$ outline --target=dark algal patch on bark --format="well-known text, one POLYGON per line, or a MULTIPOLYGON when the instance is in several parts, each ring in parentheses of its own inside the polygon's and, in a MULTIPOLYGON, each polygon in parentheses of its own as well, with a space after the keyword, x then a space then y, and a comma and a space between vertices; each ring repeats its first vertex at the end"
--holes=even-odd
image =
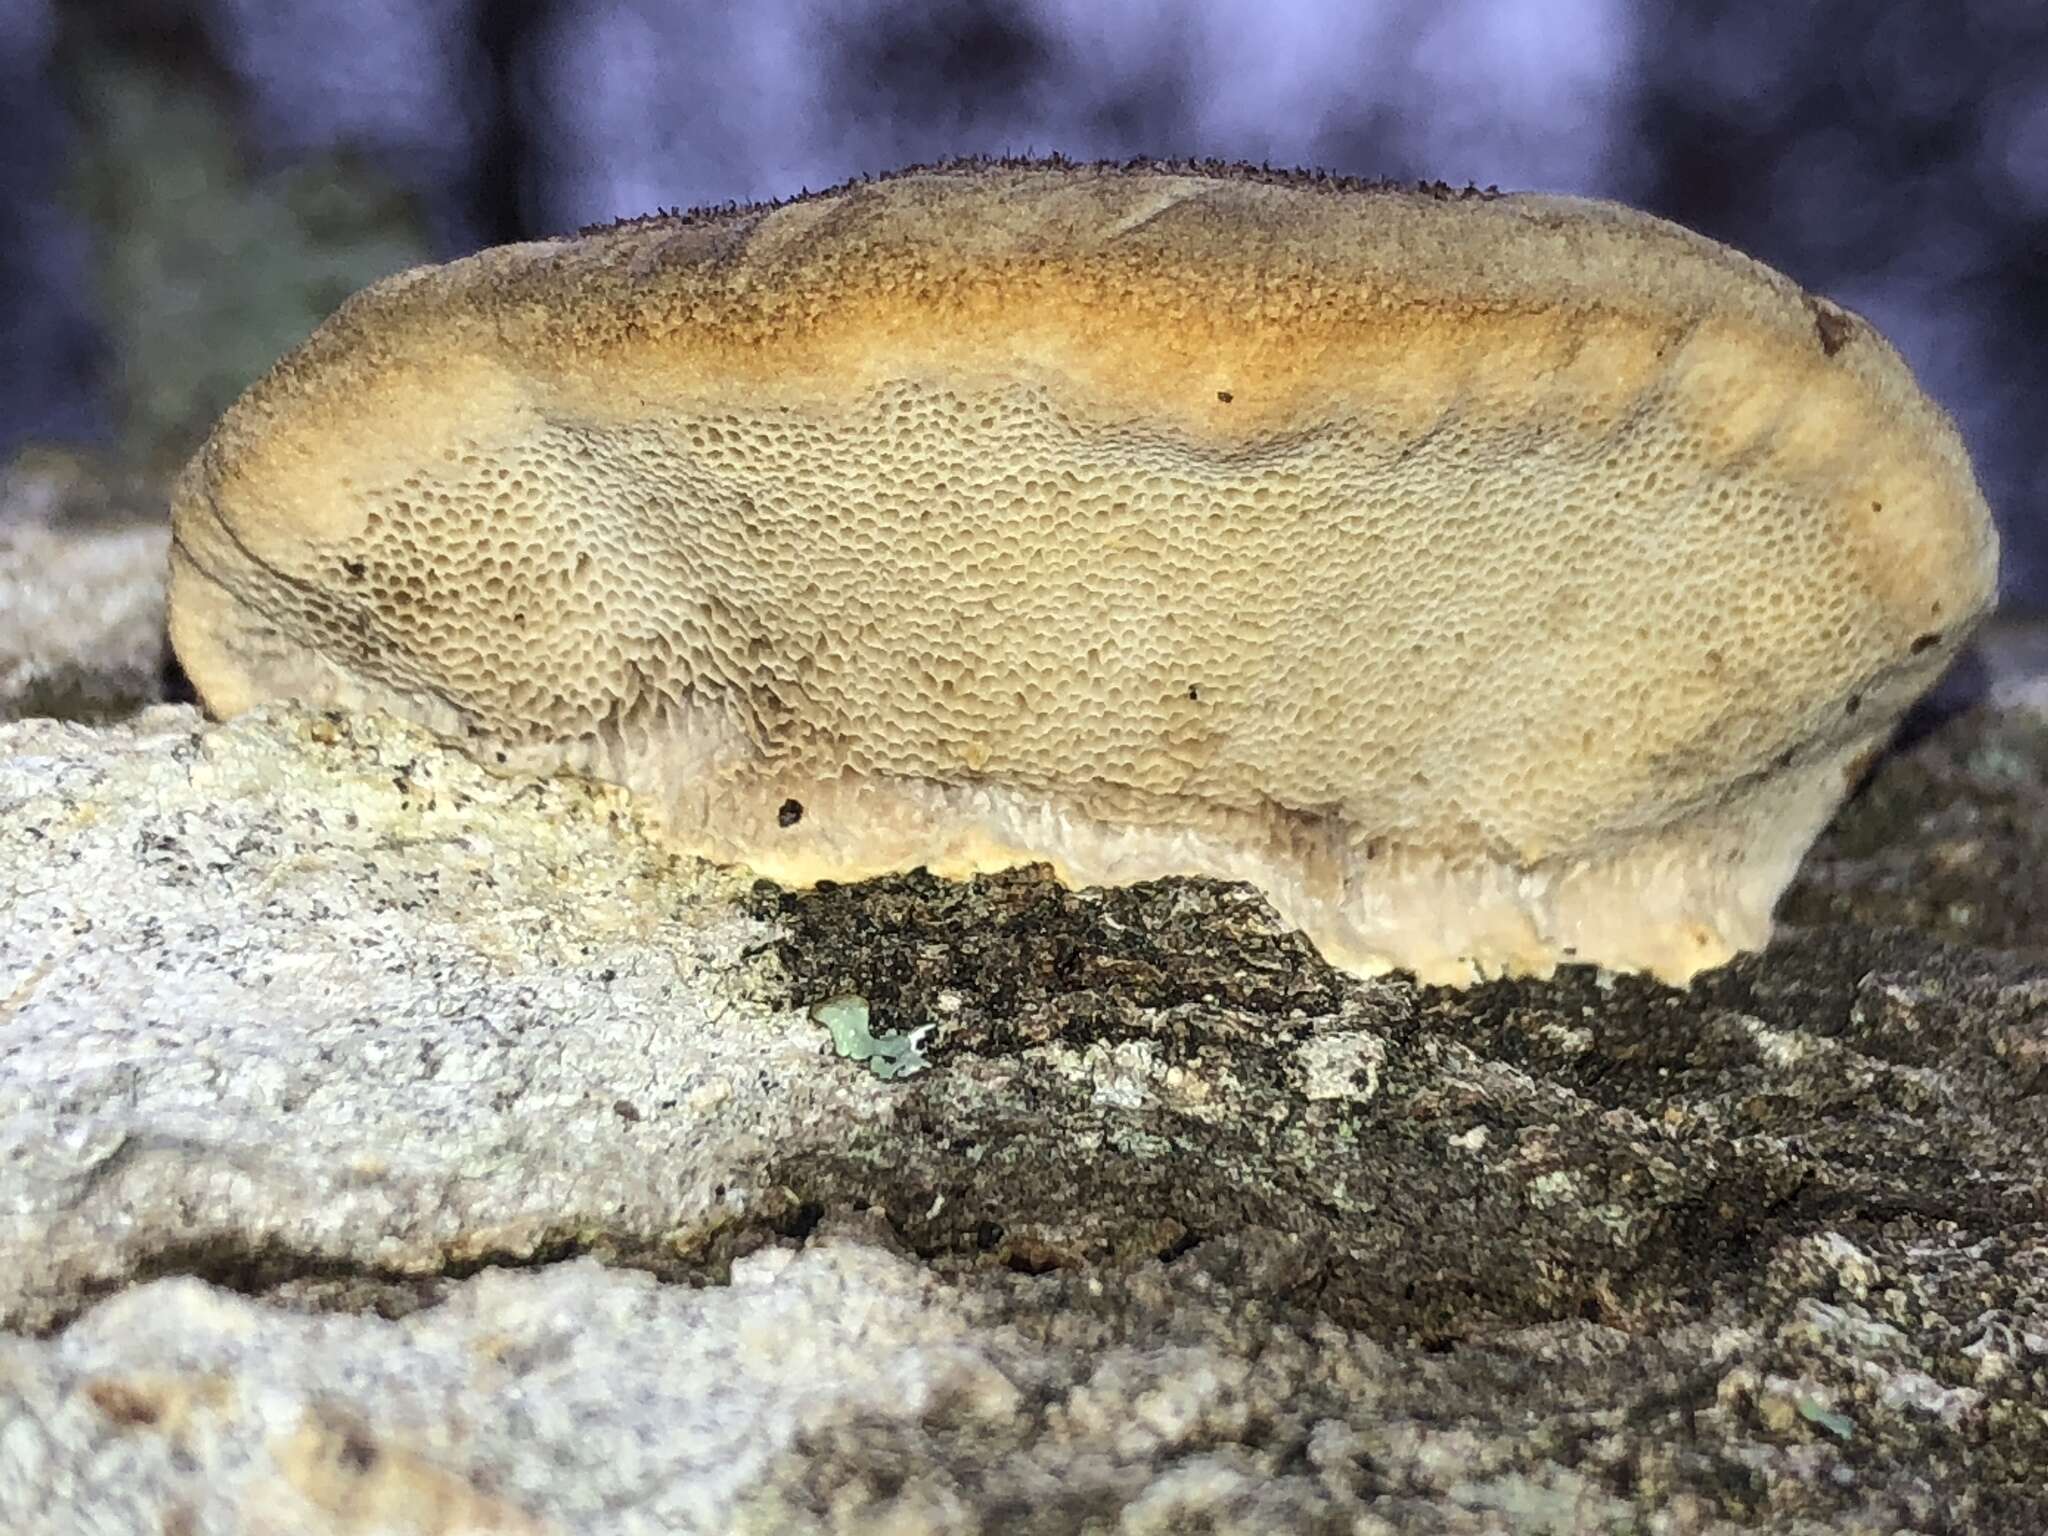
MULTIPOLYGON (((787 931, 774 949, 793 1006, 848 992, 867 998, 876 1028, 897 1031, 940 1020, 945 1028, 934 1050, 1000 1057, 1058 1040, 1080 1046, 1139 1033, 1159 1037, 1155 1014, 1198 1005, 1232 1033, 1269 1035, 1275 1044, 1303 1035, 1308 1019, 1337 1012, 1350 985, 1249 886, 1202 880, 1159 881, 1119 888, 1067 890, 1041 865, 959 882, 942 881, 923 871, 796 893, 763 881, 754 889, 753 910, 787 931)), ((1160 1039, 1169 1056, 1190 1048, 1183 1029, 1160 1039)))

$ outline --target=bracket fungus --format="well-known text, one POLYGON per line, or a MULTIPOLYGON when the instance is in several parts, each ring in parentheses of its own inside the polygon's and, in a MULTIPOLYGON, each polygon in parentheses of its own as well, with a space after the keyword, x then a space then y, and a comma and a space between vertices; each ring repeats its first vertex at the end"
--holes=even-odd
POLYGON ((1041 860, 1078 885, 1191 873, 1252 881, 1338 965, 1457 982, 1582 960, 1682 981, 1766 940, 1774 902, 1847 786, 1993 601, 1997 539, 1954 427, 1870 326, 1756 262, 1669 223, 1604 202, 1393 187, 1228 166, 990 161, 927 168, 777 204, 650 217, 402 273, 353 298, 231 408, 176 486, 170 620, 178 657, 215 714, 282 697, 385 710, 424 723, 493 765, 595 774, 652 796, 681 847, 795 885, 925 866, 947 876, 1041 860))

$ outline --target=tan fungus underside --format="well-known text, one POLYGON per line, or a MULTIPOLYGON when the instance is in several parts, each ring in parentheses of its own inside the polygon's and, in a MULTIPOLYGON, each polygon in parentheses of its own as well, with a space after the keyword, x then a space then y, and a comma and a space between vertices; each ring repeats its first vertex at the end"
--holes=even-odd
POLYGON ((907 178, 719 223, 644 226, 490 253, 370 290, 238 404, 180 484, 172 593, 174 642, 209 705, 225 714, 278 695, 392 709, 449 734, 491 763, 595 772, 656 797, 683 847, 798 885, 926 864, 947 875, 1045 858, 1076 884, 1205 873, 1254 881, 1339 964, 1453 981, 1581 959, 1681 980, 1767 938, 1771 905, 1853 774, 1991 601, 1996 541, 1952 429, 1877 335, 1750 263, 1638 214, 1541 198, 1475 202, 1041 166, 907 178))

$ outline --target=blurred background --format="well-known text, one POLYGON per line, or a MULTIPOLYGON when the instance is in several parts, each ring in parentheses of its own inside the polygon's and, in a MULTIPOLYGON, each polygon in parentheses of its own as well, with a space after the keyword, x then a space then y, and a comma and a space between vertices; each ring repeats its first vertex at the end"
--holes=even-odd
POLYGON ((0 0, 0 463, 94 461, 148 479, 182 458, 235 393, 357 286, 410 263, 661 207, 769 198, 912 162, 966 153, 1198 156, 1615 197, 1680 221, 1748 251, 1875 321, 1959 420, 2006 532, 2008 606, 2048 601, 2048 0, 825 0, 0 0))

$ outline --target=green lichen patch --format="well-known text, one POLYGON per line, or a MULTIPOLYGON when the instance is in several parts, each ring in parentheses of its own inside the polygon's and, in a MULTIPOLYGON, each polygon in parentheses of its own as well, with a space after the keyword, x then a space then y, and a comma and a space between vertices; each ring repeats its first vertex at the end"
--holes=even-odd
POLYGON ((930 1065, 922 1048, 935 1027, 927 1024, 900 1034, 877 1034, 871 1031, 868 1001, 856 995, 839 995, 812 1005, 808 1015, 829 1032, 838 1056, 865 1064, 876 1077, 886 1080, 914 1075, 930 1065))

